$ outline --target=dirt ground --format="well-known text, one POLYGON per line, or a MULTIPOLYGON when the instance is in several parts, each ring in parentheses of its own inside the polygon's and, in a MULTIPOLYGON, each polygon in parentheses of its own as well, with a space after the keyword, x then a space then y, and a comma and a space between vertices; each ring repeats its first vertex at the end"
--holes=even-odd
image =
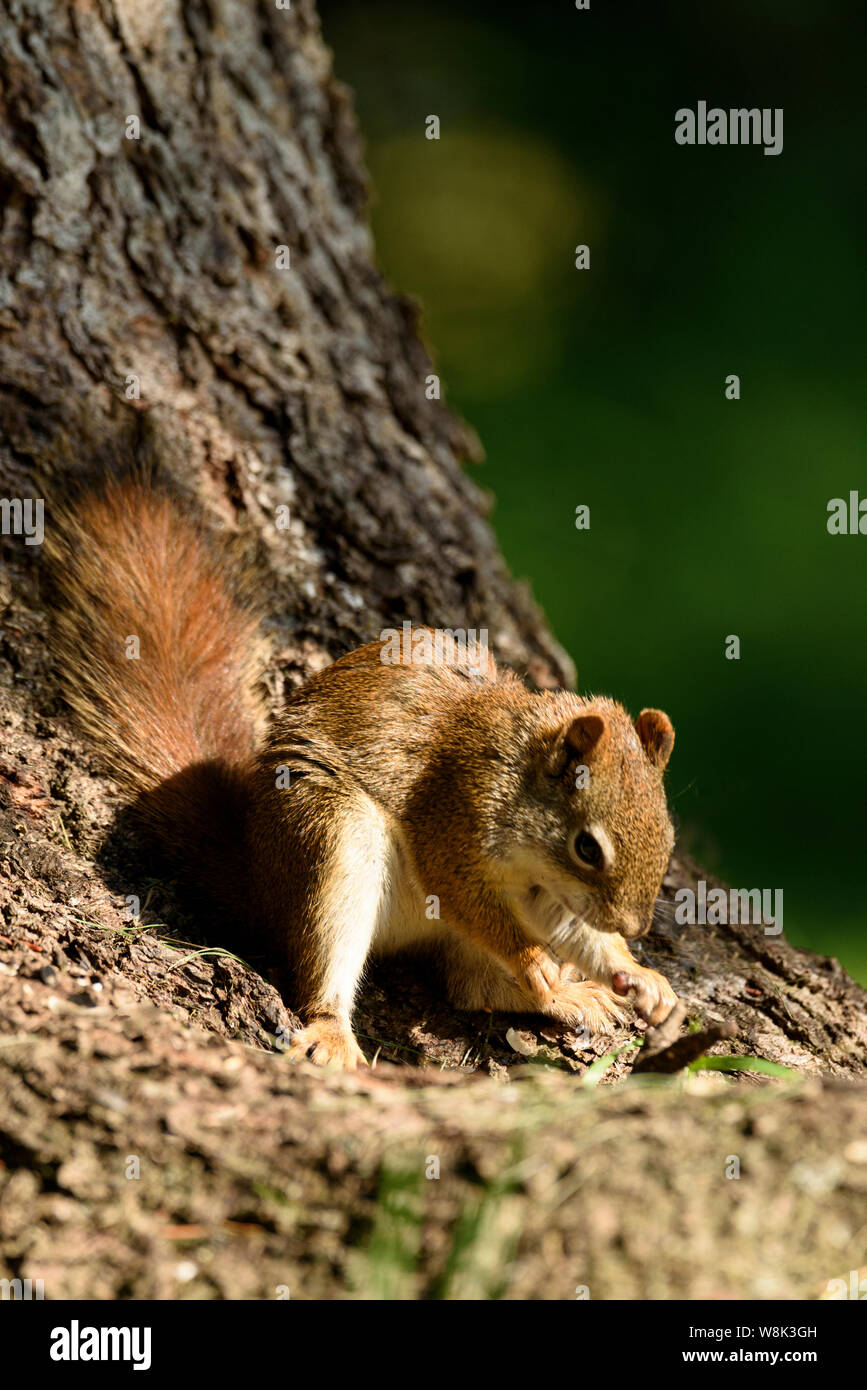
MULTIPOLYGON (((863 1085, 863 996, 833 961, 818 961, 769 938, 731 940, 731 929, 666 929, 651 938, 646 954, 688 1001, 693 1023, 735 1019, 741 1036, 714 1050, 768 1057, 798 1072, 792 1080, 700 1074, 624 1082, 643 1025, 589 1041, 537 1018, 454 1014, 423 965, 409 961, 375 967, 363 991, 356 1024, 373 1069, 345 1077, 290 1063, 281 1050, 294 1021, 276 986, 274 967, 251 940, 245 962, 212 940, 177 902, 171 883, 140 881, 141 917, 131 922, 119 867, 101 850, 119 801, 71 732, 49 674, 50 649, 38 611, 13 598, 4 576, 0 695, 0 1277, 43 1279, 46 1298, 670 1298, 819 1298, 829 1280, 863 1264, 867 1214, 867 1092, 863 1085), (623 1047, 597 1088, 590 1064, 623 1047)), ((690 881, 691 866, 676 862, 667 889, 690 881)))

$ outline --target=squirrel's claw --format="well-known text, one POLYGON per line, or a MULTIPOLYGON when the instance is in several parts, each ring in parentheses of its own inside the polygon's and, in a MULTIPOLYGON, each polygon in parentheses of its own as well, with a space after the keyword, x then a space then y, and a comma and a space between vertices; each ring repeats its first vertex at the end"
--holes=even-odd
POLYGON ((658 972, 648 969, 640 969, 616 972, 612 979, 612 987, 617 995, 632 994, 635 1010, 649 1025, 656 1026, 663 1022, 677 1002, 677 996, 666 978, 658 972))

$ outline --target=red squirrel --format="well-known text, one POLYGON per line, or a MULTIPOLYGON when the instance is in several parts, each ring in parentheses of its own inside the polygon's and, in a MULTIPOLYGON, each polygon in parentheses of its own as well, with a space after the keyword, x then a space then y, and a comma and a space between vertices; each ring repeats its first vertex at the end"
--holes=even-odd
POLYGON ((299 687, 269 728, 256 689, 264 651, 258 618, 235 565, 173 499, 138 482, 112 482, 71 506, 47 543, 59 597, 58 642, 65 694, 81 726, 135 804, 145 826, 173 853, 187 878, 267 939, 290 968, 301 1026, 289 1052, 349 1068, 365 1061, 351 1025, 355 994, 369 958, 411 946, 429 946, 442 969, 449 998, 459 1009, 536 1012, 596 1032, 623 1021, 626 994, 649 1023, 661 1022, 677 1000, 665 977, 636 963, 626 942, 647 932, 674 841, 662 780, 675 735, 666 714, 646 708, 635 721, 611 698, 533 692, 486 656, 481 665, 455 659, 392 663, 379 641, 350 652, 299 687))

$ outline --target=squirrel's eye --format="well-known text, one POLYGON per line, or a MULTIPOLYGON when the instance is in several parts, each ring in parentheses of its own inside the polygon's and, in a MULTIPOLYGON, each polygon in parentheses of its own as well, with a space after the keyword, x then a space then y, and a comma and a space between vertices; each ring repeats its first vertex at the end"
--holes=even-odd
POLYGON ((603 853, 600 845, 592 835, 585 831, 580 833, 575 839, 575 851, 577 858, 590 867, 596 869, 600 868, 603 862, 603 853))

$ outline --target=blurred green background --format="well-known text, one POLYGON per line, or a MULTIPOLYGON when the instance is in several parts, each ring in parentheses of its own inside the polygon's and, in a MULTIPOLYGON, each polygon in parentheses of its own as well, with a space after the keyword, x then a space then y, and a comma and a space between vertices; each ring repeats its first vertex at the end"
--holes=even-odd
POLYGON ((395 287, 418 296, 447 400, 478 429, 488 456, 475 478, 496 495, 495 525, 513 572, 526 577, 579 668, 579 688, 667 709, 678 731, 668 786, 685 845, 737 887, 783 888, 785 929, 793 941, 833 954, 867 984, 867 936, 860 878, 864 850, 867 537, 828 535, 827 502, 856 488, 867 498, 863 264, 865 111, 863 70, 865 11, 854 3, 765 0, 711 7, 548 4, 320 2, 337 73, 354 88, 375 190, 372 214, 381 267, 395 287), (758 147, 678 147, 673 113, 702 99, 711 105, 784 108, 784 152, 771 158, 758 147), (591 530, 575 530, 575 507, 591 506, 591 530), (578 243, 591 246, 590 270, 573 268, 578 243), (725 377, 740 375, 741 400, 725 400, 725 377), (725 637, 741 638, 741 660, 724 659, 725 637), (423 136, 429 114, 441 118, 441 140, 423 136))

